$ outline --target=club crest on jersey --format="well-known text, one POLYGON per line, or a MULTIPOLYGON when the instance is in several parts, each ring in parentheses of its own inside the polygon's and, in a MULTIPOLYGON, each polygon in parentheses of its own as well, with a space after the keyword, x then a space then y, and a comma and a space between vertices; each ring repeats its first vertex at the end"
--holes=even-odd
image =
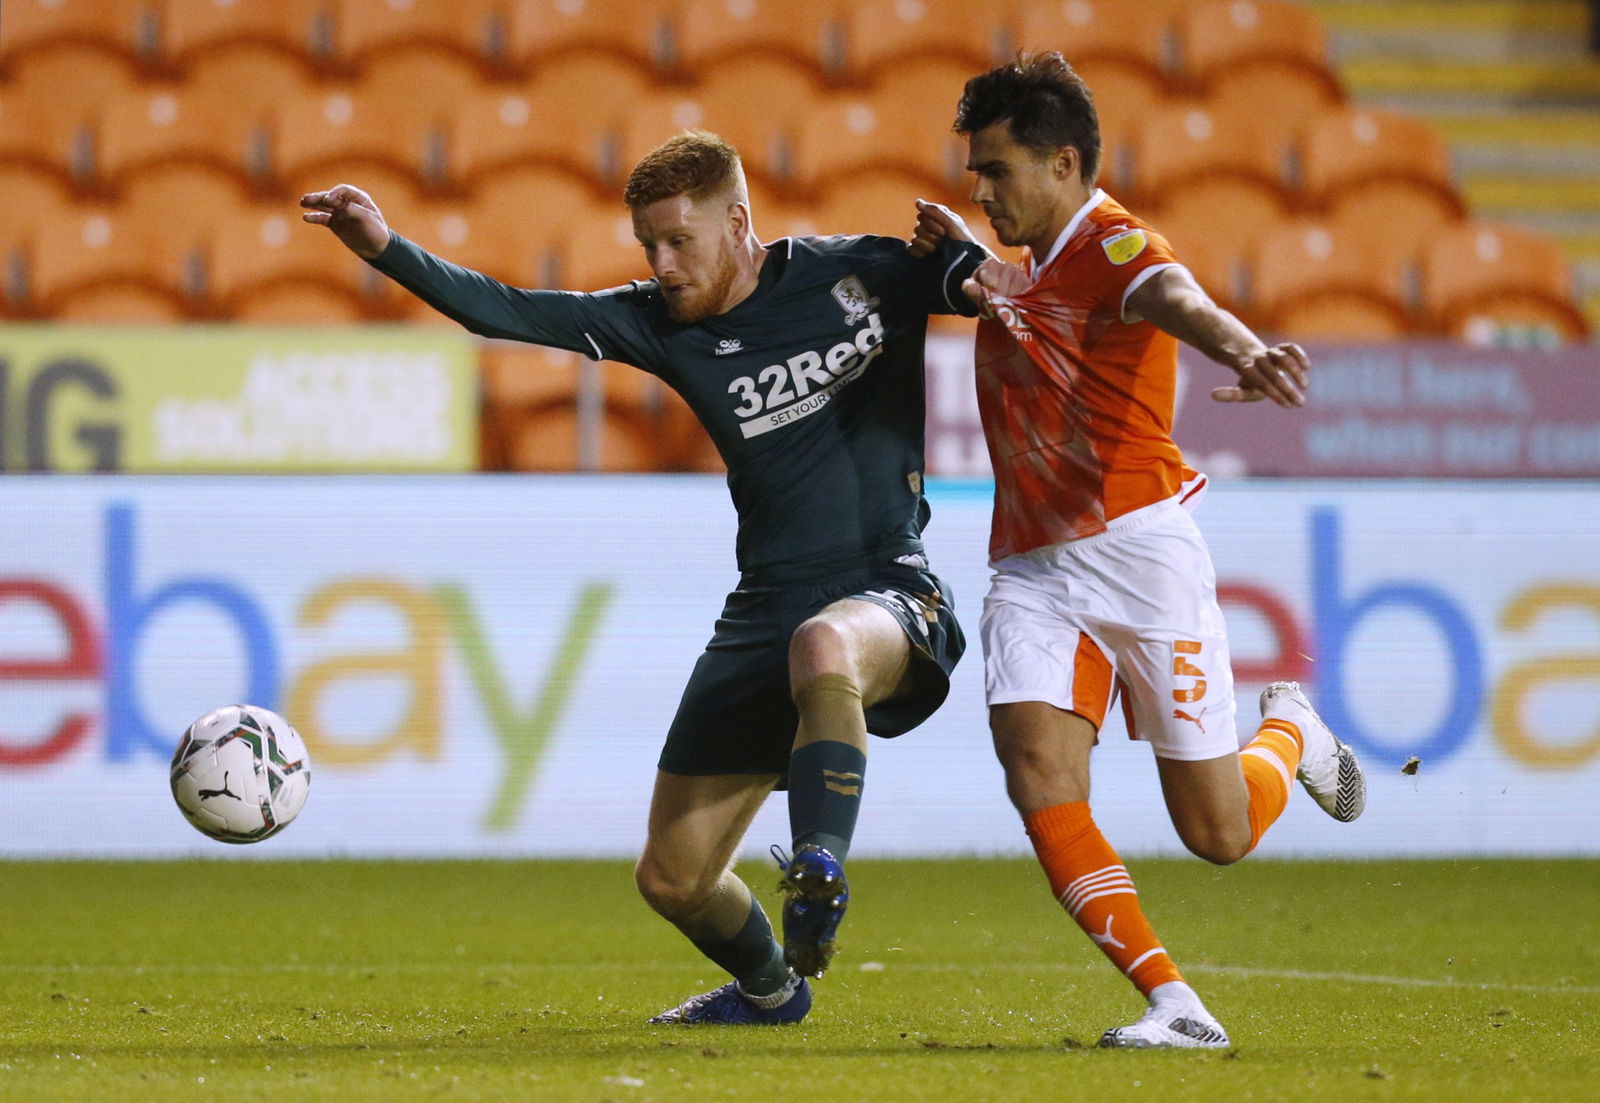
POLYGON ((869 296, 859 277, 851 276, 836 283, 832 289, 832 295, 846 313, 845 324, 853 326, 868 315, 876 304, 869 296))
POLYGON ((1148 243, 1145 231, 1137 228, 1130 228, 1103 241, 1102 247, 1111 263, 1118 266, 1126 264, 1140 255, 1148 243))

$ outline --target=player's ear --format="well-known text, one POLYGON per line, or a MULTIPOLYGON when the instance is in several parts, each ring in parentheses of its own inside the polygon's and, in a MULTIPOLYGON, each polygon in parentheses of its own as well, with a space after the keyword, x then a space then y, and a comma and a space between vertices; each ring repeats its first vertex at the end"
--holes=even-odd
POLYGON ((1054 166, 1055 172, 1058 179, 1063 180, 1075 178, 1080 174, 1082 158, 1079 150, 1075 146, 1068 145, 1058 148, 1054 166))
POLYGON ((751 232, 752 218, 748 202, 744 200, 737 200, 728 208, 728 215, 734 239, 736 245, 743 245, 751 232))

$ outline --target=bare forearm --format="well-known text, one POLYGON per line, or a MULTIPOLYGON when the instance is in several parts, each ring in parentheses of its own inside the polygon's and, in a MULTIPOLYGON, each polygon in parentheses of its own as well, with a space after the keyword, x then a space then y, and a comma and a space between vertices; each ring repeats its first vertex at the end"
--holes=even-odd
POLYGON ((1183 267, 1172 267, 1157 273, 1126 298, 1125 312, 1139 316, 1238 374, 1238 385, 1213 389, 1213 397, 1222 401, 1255 401, 1266 397, 1283 406, 1302 406, 1310 365, 1300 347, 1289 342, 1269 347, 1231 313, 1217 306, 1183 267))
POLYGON ((1201 352, 1211 359, 1238 372, 1265 348, 1264 343, 1232 313, 1222 308, 1196 287, 1166 296, 1145 305, 1145 317, 1164 331, 1201 352))

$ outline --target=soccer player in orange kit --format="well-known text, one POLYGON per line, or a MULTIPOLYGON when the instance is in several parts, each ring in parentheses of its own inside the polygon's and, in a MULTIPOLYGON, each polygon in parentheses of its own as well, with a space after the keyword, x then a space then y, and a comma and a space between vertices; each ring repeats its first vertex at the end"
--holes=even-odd
MULTIPOLYGON (((981 307, 975 358, 979 404, 996 479, 990 558, 994 573, 981 621, 991 731, 1009 791, 1059 902, 1149 1001, 1138 1022, 1106 1031, 1098 1044, 1110 1047, 1226 1047, 1229 1037, 1179 972, 1143 915, 1133 881, 1090 815, 1090 756, 1109 705, 1120 692, 1131 735, 1152 744, 1168 813, 1184 845, 1205 860, 1228 865, 1248 854, 1285 808, 1295 776, 1335 820, 1353 821, 1365 805, 1365 782, 1354 754, 1325 727, 1296 683, 1276 682, 1261 694, 1262 722, 1248 743, 1239 747, 1228 645, 1208 549, 1190 514, 1205 485, 1171 439, 1179 340, 1236 372, 1237 381, 1212 391, 1215 399, 1302 405, 1310 364, 1295 344, 1268 345, 1206 295, 1158 234, 1095 186, 1101 144, 1092 94, 1058 52, 1024 55, 967 82, 954 127, 968 139, 973 191, 1002 245, 1026 247, 1021 266, 986 260, 963 288, 981 307)), ((965 226, 941 207, 921 204, 915 248, 932 250, 946 237, 965 237, 965 226)))

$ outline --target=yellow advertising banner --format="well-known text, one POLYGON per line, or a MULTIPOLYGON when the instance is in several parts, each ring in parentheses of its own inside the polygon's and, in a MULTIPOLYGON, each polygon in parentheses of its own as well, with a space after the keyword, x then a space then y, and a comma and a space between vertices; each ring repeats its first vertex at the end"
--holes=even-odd
POLYGON ((433 472, 470 470, 477 466, 478 403, 475 347, 466 334, 385 326, 308 328, 209 326, 163 327, 65 327, 0 326, 0 470, 170 472, 433 472))

